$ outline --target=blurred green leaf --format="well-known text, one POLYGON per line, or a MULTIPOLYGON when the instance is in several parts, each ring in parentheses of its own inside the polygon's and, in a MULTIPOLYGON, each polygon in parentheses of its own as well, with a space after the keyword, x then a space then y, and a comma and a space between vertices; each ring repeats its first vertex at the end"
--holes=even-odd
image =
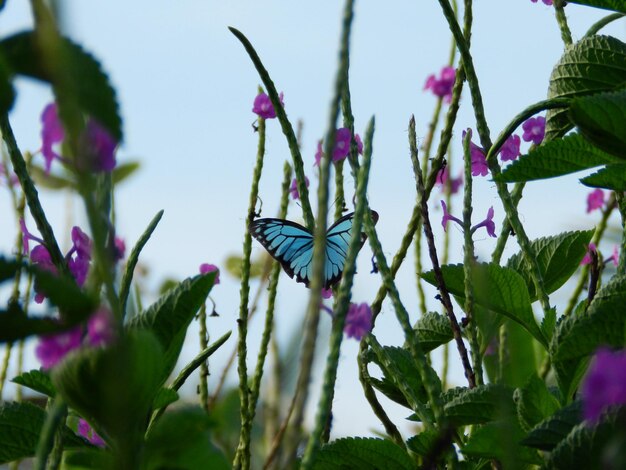
MULTIPOLYGON (((0 465, 16 460, 34 456, 42 427, 47 413, 42 408, 26 402, 5 402, 0 405, 0 452, 0 465)), ((78 437, 65 425, 63 431, 64 447, 69 448, 87 445, 86 441, 78 437)))
POLYGON ((622 0, 568 0, 568 3, 572 3, 594 7, 602 9, 625 13, 626 13, 626 3, 622 0))
POLYGON ((39 369, 34 369, 30 371, 22 373, 11 380, 12 382, 26 387, 52 398, 57 393, 48 374, 39 369))
POLYGON ((513 399, 513 389, 497 384, 488 384, 475 387, 472 389, 463 389, 457 390, 454 397, 445 403, 444 412, 447 418, 455 425, 478 424, 495 420, 504 415, 509 415, 514 408, 513 399))
POLYGON ((161 408, 165 407, 177 401, 179 398, 177 391, 167 387, 162 387, 157 393, 154 399, 152 407, 153 410, 157 410, 161 408))
MULTIPOLYGON (((490 263, 483 263, 474 265, 472 272, 474 278, 472 283, 474 287, 474 300, 477 305, 510 318, 521 325, 542 344, 547 347, 547 342, 534 317, 528 292, 524 279, 515 270, 490 263)), ((441 266, 442 272, 446 286, 449 292, 458 297, 464 299, 465 290, 464 279, 464 268, 462 264, 441 266)), ((425 281, 435 286, 437 285, 433 270, 421 275, 425 281)))
POLYGON ((585 185, 591 187, 608 189, 621 192, 626 191, 626 164, 620 165, 608 165, 593 174, 581 179, 580 182, 585 185))
POLYGON ((582 421, 582 403, 578 400, 560 409, 537 424, 532 428, 521 442, 524 445, 546 451, 550 451, 569 434, 572 429, 582 421))
POLYGON ((515 390, 514 397, 517 407, 517 414, 523 430, 528 431, 545 419, 549 417, 560 408, 558 400, 549 391, 544 381, 540 379, 537 375, 532 375, 524 386, 515 390))
POLYGON ((531 375, 536 373, 537 365, 533 338, 526 330, 517 323, 513 322, 506 318, 503 324, 505 341, 506 352, 502 366, 502 375, 501 380, 503 384, 513 387, 519 387, 526 383, 526 382, 531 375))
POLYGON ((429 352, 442 345, 447 343, 453 339, 453 334, 449 319, 445 316, 434 312, 428 312, 419 319, 414 328, 420 343, 421 348, 425 352, 429 352))
POLYGON ((379 470, 385 468, 397 470, 415 470, 415 463, 403 449, 389 440, 370 438, 356 438, 346 438, 338 439, 328 444, 324 445, 318 453, 313 465, 314 470, 343 470, 348 469, 371 470, 379 470))
MULTIPOLYGON (((564 54, 554 68, 551 75, 548 93, 548 98, 573 98, 620 89, 624 84, 624 78, 626 74, 626 44, 611 36, 594 35, 582 39, 566 49, 564 54)), ((561 137, 573 127, 568 108, 563 108, 548 111, 546 117, 546 130, 545 137, 547 141, 561 137)))
POLYGON ((34 180, 38 187, 40 187, 52 190, 69 189, 76 189, 76 182, 69 178, 70 176, 51 173, 46 173, 44 168, 32 164, 29 168, 29 173, 32 179, 34 180))
MULTIPOLYGON (((238 255, 229 255, 225 261, 225 267, 227 272, 237 279, 241 279, 241 272, 242 258, 238 255)), ((268 262, 268 256, 262 255, 259 259, 251 260, 250 271, 250 278, 258 278, 262 276, 265 264, 268 262)))
POLYGON ((170 469, 187 470, 206 469, 225 470, 231 468, 223 453, 211 443, 210 429, 213 423, 204 410, 197 406, 183 406, 165 413, 148 434, 141 469, 146 470, 170 469))
POLYGON ((112 172, 112 182, 116 185, 124 181, 128 178, 134 174, 140 169, 141 165, 140 161, 132 161, 128 162, 125 162, 117 165, 112 172))
POLYGON ((557 177, 592 168, 609 163, 620 163, 619 159, 601 150, 587 141, 579 134, 572 134, 559 139, 547 141, 521 157, 506 167, 499 178, 505 182, 524 182, 557 177))
POLYGON ((91 448, 89 449, 84 449, 65 451, 63 454, 61 465, 61 470, 109 470, 116 467, 111 453, 105 450, 91 448))
POLYGON ((407 440, 406 444, 408 449, 417 454, 423 456, 425 456, 432 451, 433 446, 437 441, 439 437, 439 431, 434 429, 427 429, 422 431, 418 434, 414 436, 407 440))
MULTIPOLYGON (((544 288, 547 294, 554 292, 564 284, 578 269, 593 235, 595 230, 566 232, 553 236, 535 239, 531 243, 544 283, 544 288)), ((522 253, 518 252, 507 261, 506 266, 513 269, 523 277, 532 302, 537 300, 534 284, 529 269, 522 253)))

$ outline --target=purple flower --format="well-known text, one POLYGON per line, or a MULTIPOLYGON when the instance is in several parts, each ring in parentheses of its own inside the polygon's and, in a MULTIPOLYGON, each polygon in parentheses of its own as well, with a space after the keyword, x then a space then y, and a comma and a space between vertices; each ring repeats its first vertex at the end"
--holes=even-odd
POLYGON ((23 253, 27 256, 30 250, 29 247, 29 240, 33 240, 41 244, 45 243, 42 239, 35 236, 29 232, 26 226, 24 218, 19 218, 19 224, 21 229, 22 235, 22 239, 23 253))
MULTIPOLYGON (((488 174, 489 170, 487 163, 486 156, 483 149, 479 147, 470 141, 470 154, 472 170, 472 176, 485 176, 488 174)), ((469 132, 470 139, 472 134, 471 128, 466 131, 463 131, 462 136, 463 141, 469 132)))
POLYGON ((92 444, 96 446, 101 448, 105 447, 105 443, 103 439, 96 433, 86 420, 80 418, 78 422, 77 428, 78 434, 87 440, 92 444))
POLYGON ((424 88, 424 90, 432 90, 432 93, 440 98, 444 98, 446 103, 450 103, 452 96, 452 89, 455 81, 456 71, 453 67, 447 66, 441 69, 439 78, 436 78, 434 74, 429 76, 426 81, 424 88))
POLYGON ((587 199, 587 207, 586 212, 589 213, 597 209, 601 209, 604 203, 604 194, 603 190, 598 188, 588 194, 587 199))
POLYGON ((332 289, 329 288, 329 289, 322 288, 321 294, 323 299, 328 299, 332 297, 333 293, 332 289))
POLYGON ((583 416, 591 423, 596 423, 604 410, 609 406, 626 404, 626 350, 616 351, 614 352, 606 348, 601 348, 596 352, 581 386, 581 393, 583 404, 583 416))
POLYGON ((490 207, 487 216, 484 220, 472 227, 472 232, 476 231, 478 228, 485 227, 489 236, 493 237, 497 237, 495 230, 495 223, 493 222, 494 212, 493 207, 490 207))
POLYGON ((363 153, 363 143, 359 135, 360 134, 355 134, 355 139, 357 147, 357 150, 358 154, 362 155, 363 153))
POLYGON ((369 333, 372 327, 372 312, 370 306, 366 303, 357 304, 351 303, 348 310, 344 327, 344 332, 348 338, 354 338, 358 340, 361 340, 363 336, 369 333))
POLYGON ((126 249, 125 242, 122 238, 118 237, 114 237, 114 259, 116 262, 120 261, 124 258, 126 249))
MULTIPOLYGON (((293 199, 296 200, 300 198, 300 195, 297 186, 297 180, 294 178, 289 189, 290 192, 293 199)), ((310 183, 308 177, 305 176, 305 183, 307 188, 308 188, 310 183)))
POLYGON ((452 220, 452 221, 456 222, 463 227, 463 222, 459 219, 453 216, 448 212, 446 202, 442 200, 440 201, 443 211, 442 224, 444 231, 447 231, 447 227, 448 221, 452 220))
POLYGON ((90 118, 87 122, 79 140, 79 161, 83 170, 98 172, 111 172, 116 166, 115 152, 118 144, 117 142, 106 129, 95 120, 90 118))
POLYGON ((321 162, 323 155, 322 140, 319 140, 317 146, 317 150, 315 154, 315 161, 314 166, 319 166, 321 162))
MULTIPOLYGON (((546 5, 552 6, 553 4, 553 0, 542 0, 542 2, 546 5)), ((537 3, 538 0, 531 0, 531 2, 536 3, 537 3)))
POLYGON ((516 160, 520 153, 520 146, 521 140, 519 136, 514 134, 509 136, 502 146, 500 150, 500 157, 502 161, 509 161, 516 160))
MULTIPOLYGON (((276 118, 276 112, 270 99, 268 95, 264 93, 259 93, 256 97, 254 101, 252 112, 256 114, 260 117, 264 119, 271 119, 276 118)), ((283 95, 282 91, 279 96, 280 103, 284 108, 283 95)))
POLYGON ((73 244, 73 246, 68 255, 76 253, 78 257, 85 258, 89 260, 91 259, 92 243, 88 236, 77 226, 74 226, 71 231, 71 237, 73 244))
POLYGON ((53 146, 61 142, 64 138, 64 130, 58 115, 58 111, 56 103, 49 103, 44 109, 41 116, 42 128, 41 134, 42 142, 42 146, 41 151, 45 161, 45 169, 46 173, 50 172, 51 166, 54 159, 61 160, 61 156, 53 150, 53 146))
POLYGON ((217 273, 215 277, 214 284, 215 285, 220 284, 219 269, 216 265, 206 263, 202 263, 199 268, 200 274, 207 274, 212 272, 216 272, 217 273))
POLYGON ((589 243, 587 251, 580 263, 580 265, 586 265, 591 264, 592 260, 592 258, 591 254, 593 253, 597 253, 597 248, 595 244, 593 243, 589 243))
POLYGON ((545 133, 545 125, 546 121, 543 116, 540 116, 536 118, 530 118, 523 123, 522 126, 524 132, 522 137, 524 141, 528 142, 532 141, 535 145, 539 145, 543 141, 545 133))
POLYGON ((613 252, 612 256, 608 259, 613 262, 614 266, 617 267, 619 263, 619 250, 618 245, 614 245, 613 252))
POLYGON ((343 159, 349 154, 351 141, 351 134, 349 128, 341 128, 337 130, 335 136, 335 146, 333 147, 332 156, 333 161, 338 161, 343 159))
POLYGON ((463 175, 464 174, 460 173, 458 178, 449 178, 449 171, 447 165, 444 168, 440 170, 436 178, 436 184, 441 185, 441 190, 445 192, 445 191, 449 190, 451 194, 455 194, 459 191, 460 187, 463 183, 463 175))
POLYGON ((87 336, 89 344, 94 347, 105 346, 112 343, 116 336, 115 322, 112 313, 106 307, 102 307, 92 314, 87 323, 87 336))
POLYGON ((64 358, 66 354, 80 346, 82 338, 82 327, 79 326, 67 331, 57 334, 40 336, 39 341, 35 349, 35 353, 44 370, 48 370, 56 365, 64 358))

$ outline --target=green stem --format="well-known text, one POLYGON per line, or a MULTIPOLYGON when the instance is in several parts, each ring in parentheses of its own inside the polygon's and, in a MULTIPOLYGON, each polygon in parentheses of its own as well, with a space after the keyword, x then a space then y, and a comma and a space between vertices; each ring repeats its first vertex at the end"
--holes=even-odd
POLYGON ((356 194, 356 209, 352 222, 351 237, 348 248, 338 296, 335 308, 326 367, 318 409, 314 427, 306 448, 301 469, 306 470, 312 467, 317 452, 321 446, 323 433, 326 428, 331 411, 342 339, 346 316, 349 308, 350 293, 356 268, 356 259, 362 244, 361 229, 367 203, 366 196, 372 151, 372 143, 375 121, 372 117, 366 131, 363 163, 359 171, 356 194))
POLYGON ((5 347, 5 352, 0 371, 0 403, 3 399, 3 394, 4 386, 6 379, 10 362, 11 354, 13 343, 7 343, 5 347))
MULTIPOLYGON (((511 234, 511 226, 507 218, 502 224, 502 228, 500 234, 497 239, 496 246, 492 255, 492 262, 495 264, 499 264, 508 239, 511 234)), ((516 183, 512 192, 511 193, 511 197, 516 207, 517 207, 522 196, 525 183, 516 183)))
MULTIPOLYGON (((208 362, 205 360, 200 363, 199 370, 199 381, 200 403, 205 412, 209 413, 208 402, 208 383, 209 369, 208 362)), ((209 339, 207 329, 206 302, 201 307, 198 315, 199 331, 199 341, 200 351, 205 351, 208 347, 208 343, 209 339)))
POLYGON ((421 260, 422 252, 422 233, 418 226, 415 235, 415 255, 416 286, 418 295, 419 307, 421 314, 425 315, 427 311, 427 307, 425 293, 423 288, 421 276, 423 272, 422 259, 421 260))
POLYGON ((344 184, 344 177, 343 172, 344 164, 344 160, 340 160, 334 164, 335 172, 335 210, 334 219, 337 220, 343 216, 343 213, 346 208, 344 189, 343 182, 344 184))
POLYGON ((592 36, 596 34, 604 27, 616 20, 618 20, 626 16, 624 13, 612 13, 593 24, 585 34, 582 39, 592 36))
POLYGON ((52 401, 47 413, 39 438, 36 451, 34 467, 35 470, 45 470, 49 458, 53 452, 53 448, 56 444, 55 437, 58 431, 61 431, 67 414, 67 406, 59 396, 52 401))
POLYGON ((560 31, 563 42, 566 47, 571 45, 573 41, 572 40, 571 32, 568 25, 566 16, 564 10, 564 0, 554 0, 554 4, 555 14, 560 31))
POLYGON ((241 275, 240 302, 238 325, 238 366, 241 428, 240 439, 233 467, 246 470, 250 468, 250 441, 251 419, 249 411, 249 397, 248 378, 246 362, 247 354, 247 331, 249 310, 248 306, 250 286, 250 262, 252 242, 252 237, 249 230, 250 226, 254 219, 257 200, 259 183, 261 176, 265 151, 265 122, 264 118, 258 118, 258 133, 259 137, 257 157, 254 170, 245 229, 241 275))

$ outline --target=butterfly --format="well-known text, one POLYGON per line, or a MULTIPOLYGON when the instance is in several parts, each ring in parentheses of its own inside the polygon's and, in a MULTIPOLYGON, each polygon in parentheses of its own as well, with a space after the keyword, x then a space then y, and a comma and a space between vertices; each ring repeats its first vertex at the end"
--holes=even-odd
MULTIPOLYGON (((287 274, 298 282, 303 283, 308 287, 312 277, 313 235, 308 229, 292 221, 274 218, 255 219, 249 226, 250 234, 259 241, 274 258, 279 261, 287 274)), ((337 220, 327 231, 326 247, 325 251, 324 288, 328 289, 340 280, 342 275, 350 240, 354 213, 350 213, 337 220)), ((366 234, 361 231, 360 250, 367 238, 366 234)), ((374 211, 370 211, 375 224, 378 220, 378 214, 374 211)))

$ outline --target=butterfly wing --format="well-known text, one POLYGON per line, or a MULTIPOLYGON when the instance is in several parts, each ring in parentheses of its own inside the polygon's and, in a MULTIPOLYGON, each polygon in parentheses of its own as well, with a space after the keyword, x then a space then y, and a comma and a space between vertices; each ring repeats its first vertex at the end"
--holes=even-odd
POLYGON ((290 221, 272 218, 254 220, 250 226, 250 232, 282 266, 290 277, 295 277, 297 282, 303 283, 308 287, 312 273, 313 236, 305 227, 290 221))

